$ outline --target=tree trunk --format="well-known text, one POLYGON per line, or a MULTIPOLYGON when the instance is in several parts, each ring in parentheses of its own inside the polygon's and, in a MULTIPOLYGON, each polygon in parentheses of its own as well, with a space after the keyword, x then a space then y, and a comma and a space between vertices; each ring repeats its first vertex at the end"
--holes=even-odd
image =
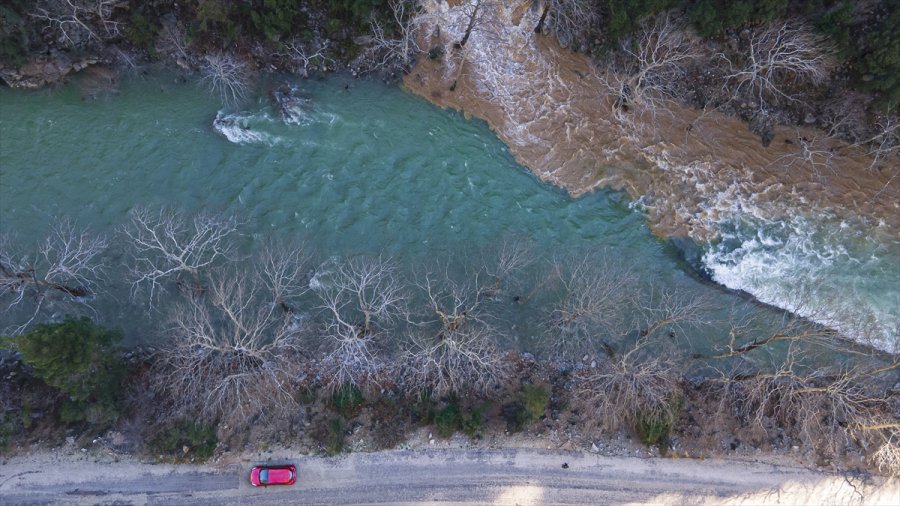
POLYGON ((479 1, 475 6, 464 35, 462 39, 453 46, 458 49, 463 47, 467 42, 475 26, 479 9, 482 2, 479 1))
POLYGON ((538 23, 534 30, 535 33, 540 34, 543 32, 543 26, 550 9, 550 4, 548 0, 544 7, 538 23))

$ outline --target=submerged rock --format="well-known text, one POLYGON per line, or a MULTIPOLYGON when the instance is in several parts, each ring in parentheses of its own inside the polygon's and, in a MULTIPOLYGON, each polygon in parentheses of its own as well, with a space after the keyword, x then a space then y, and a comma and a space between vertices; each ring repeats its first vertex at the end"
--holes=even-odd
POLYGON ((285 84, 277 88, 271 92, 272 99, 284 122, 289 123, 300 123, 303 119, 305 111, 309 106, 311 100, 302 94, 299 87, 285 84))

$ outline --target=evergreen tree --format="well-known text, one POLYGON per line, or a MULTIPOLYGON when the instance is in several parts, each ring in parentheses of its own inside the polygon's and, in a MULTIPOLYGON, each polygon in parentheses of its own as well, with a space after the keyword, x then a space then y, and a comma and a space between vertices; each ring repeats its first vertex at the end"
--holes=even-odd
POLYGON ((36 325, 30 332, 10 338, 14 347, 21 355, 23 361, 34 369, 35 375, 49 385, 69 396, 62 408, 61 417, 65 422, 85 421, 92 424, 109 424, 118 416, 118 394, 124 371, 116 346, 121 337, 119 332, 95 324, 87 317, 75 318, 67 316, 62 323, 42 324, 36 325))

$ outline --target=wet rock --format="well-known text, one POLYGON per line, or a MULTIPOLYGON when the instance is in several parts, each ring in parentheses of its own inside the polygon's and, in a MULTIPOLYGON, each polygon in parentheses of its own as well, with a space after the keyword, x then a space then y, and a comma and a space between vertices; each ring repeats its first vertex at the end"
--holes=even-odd
POLYGON ((283 85, 271 92, 271 96, 275 105, 281 114, 283 121, 290 123, 298 123, 302 121, 304 115, 304 111, 309 107, 311 100, 302 94, 301 90, 297 86, 283 85))
POLYGON ((67 56, 60 54, 56 54, 49 57, 42 57, 17 68, 0 67, 0 78, 9 86, 13 88, 36 89, 62 81, 67 75, 84 69, 91 65, 100 63, 101 59, 88 57, 73 61, 67 56))

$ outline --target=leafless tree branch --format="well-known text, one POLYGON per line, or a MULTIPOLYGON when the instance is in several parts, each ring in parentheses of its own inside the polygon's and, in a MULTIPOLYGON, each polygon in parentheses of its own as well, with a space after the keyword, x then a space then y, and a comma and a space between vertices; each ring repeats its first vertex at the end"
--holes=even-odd
POLYGON ((373 71, 398 66, 405 71, 411 66, 412 61, 421 51, 419 44, 420 32, 422 28, 424 12, 418 0, 387 0, 393 19, 393 33, 389 35, 383 23, 374 14, 370 20, 371 34, 371 39, 366 49, 364 58, 366 70, 373 71))
POLYGON ((236 56, 228 53, 207 54, 200 66, 201 79, 208 87, 211 92, 217 94, 225 105, 234 106, 244 101, 250 88, 250 68, 236 56))
POLYGON ((566 47, 578 46, 586 43, 591 31, 597 24, 600 19, 600 14, 596 2, 589 0, 544 0, 538 25, 535 29, 536 34, 547 31, 555 35, 561 46, 566 47))
POLYGON ((76 303, 89 308, 90 298, 96 295, 104 273, 104 267, 99 258, 108 246, 108 241, 103 237, 78 229, 74 222, 67 220, 53 222, 47 238, 33 257, 14 252, 10 237, 0 237, 0 298, 8 312, 14 308, 29 306, 27 321, 6 330, 14 334, 21 333, 43 313, 46 305, 52 302, 76 303))
POLYGON ((266 273, 243 271, 223 271, 211 281, 205 295, 187 299, 172 312, 167 333, 172 339, 157 354, 154 388, 173 401, 176 410, 183 415, 196 415, 210 422, 227 416, 231 420, 243 421, 266 409, 289 409, 295 406, 291 381, 299 375, 297 365, 300 355, 299 335, 302 329, 291 313, 286 313, 270 292, 271 282, 266 273))
POLYGON ((239 225, 238 220, 232 217, 221 217, 209 215, 198 215, 189 220, 177 211, 162 209, 156 212, 146 208, 139 208, 131 212, 131 222, 121 229, 130 244, 132 288, 133 295, 143 288, 147 290, 151 309, 165 289, 165 283, 173 281, 180 286, 185 282, 189 282, 189 287, 194 293, 203 289, 201 273, 222 261, 232 259, 234 245, 231 240, 239 225))
POLYGON ((803 26, 785 22, 751 32, 746 53, 742 64, 736 64, 723 55, 719 55, 726 60, 731 68, 730 73, 726 77, 725 87, 734 97, 745 92, 754 96, 763 108, 768 100, 781 98, 792 101, 797 99, 788 93, 786 85, 790 80, 807 82, 817 85, 823 83, 829 76, 832 65, 831 49, 822 38, 813 34, 803 26))
MULTIPOLYGON (((493 324, 494 319, 488 312, 488 301, 496 292, 496 277, 482 269, 472 270, 463 269, 459 275, 453 275, 448 265, 428 269, 418 277, 417 286, 426 305, 412 333, 404 354, 403 381, 411 391, 430 390, 437 396, 466 393, 482 394, 497 386, 508 377, 509 372, 505 361, 496 347, 497 330, 493 324)), ((516 261, 506 255, 500 255, 506 260, 499 262, 503 269, 516 265, 516 261)))
POLYGON ((341 262, 330 272, 323 273, 317 290, 327 321, 323 331, 327 352, 325 360, 324 382, 327 387, 333 390, 348 384, 365 387, 378 383, 388 372, 388 365, 378 353, 381 339, 389 325, 395 321, 406 319, 406 297, 394 261, 383 257, 356 257, 341 262))
POLYGON ((637 289, 637 280, 634 274, 610 261, 605 256, 587 256, 580 259, 567 259, 554 262, 553 269, 557 302, 553 304, 542 319, 547 341, 553 344, 554 351, 564 356, 577 357, 594 351, 609 340, 617 340, 627 332, 626 313, 631 309, 632 295, 637 289))
POLYGON ((686 33, 682 25, 666 14, 643 22, 637 34, 624 40, 619 51, 607 69, 595 71, 597 76, 603 86, 616 98, 613 111, 619 121, 628 127, 633 129, 652 124, 658 112, 668 112, 669 103, 677 98, 677 83, 685 75, 688 63, 699 56, 697 45, 686 33))
POLYGON ((640 417, 653 417, 674 423, 678 399, 683 395, 678 376, 674 365, 663 357, 658 356, 651 358, 639 353, 653 342, 648 335, 637 341, 629 351, 599 364, 597 368, 584 369, 579 378, 579 389, 581 400, 586 403, 598 421, 609 430, 616 430, 627 427, 631 428, 635 427, 640 417))
POLYGON ((71 47, 82 46, 91 43, 97 43, 120 36, 122 24, 113 20, 113 12, 121 2, 117 0, 39 0, 30 15, 36 19, 44 21, 48 30, 54 31, 62 42, 71 47))

